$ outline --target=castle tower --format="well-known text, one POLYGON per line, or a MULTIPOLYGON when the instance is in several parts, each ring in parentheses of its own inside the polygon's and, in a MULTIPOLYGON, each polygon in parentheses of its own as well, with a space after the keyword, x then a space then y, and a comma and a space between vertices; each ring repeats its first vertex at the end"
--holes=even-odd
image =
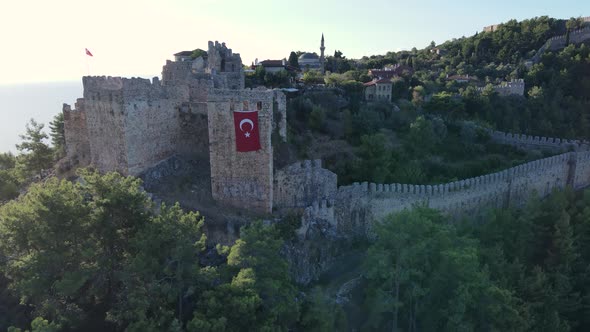
POLYGON ((273 205, 273 155, 272 140, 273 136, 282 140, 286 141, 286 100, 283 92, 272 90, 216 90, 209 95, 208 106, 208 123, 212 197, 224 205, 247 209, 261 213, 271 213, 273 205), (236 128, 234 111, 257 111, 257 121, 249 121, 252 131, 255 125, 259 134, 259 148, 245 152, 238 150, 237 135, 241 134, 237 128, 242 129, 241 123, 236 128))
POLYGON ((320 60, 320 65, 322 74, 326 73, 325 72, 325 60, 324 53, 325 49, 324 42, 324 36, 322 32, 320 51, 321 51, 320 60))

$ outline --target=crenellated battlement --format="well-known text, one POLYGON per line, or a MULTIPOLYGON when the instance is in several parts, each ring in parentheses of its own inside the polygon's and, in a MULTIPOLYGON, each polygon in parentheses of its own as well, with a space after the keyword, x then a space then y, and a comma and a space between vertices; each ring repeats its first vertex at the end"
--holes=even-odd
POLYGON ((155 77, 152 80, 140 78, 128 78, 105 76, 83 76, 84 96, 87 100, 93 101, 120 102, 136 100, 154 100, 168 97, 165 90, 160 82, 159 78, 155 77))
MULTIPOLYGON (((531 60, 532 63, 537 63, 546 50, 555 51, 563 48, 567 46, 568 38, 567 34, 562 35, 549 38, 536 53, 531 60)), ((586 27, 584 28, 575 30, 570 32, 569 37, 569 44, 579 44, 586 41, 590 39, 590 27, 586 27)), ((585 17, 583 18, 584 22, 587 22, 585 17)))
POLYGON ((322 163, 321 159, 317 159, 313 160, 307 160, 296 162, 284 168, 284 170, 292 171, 303 170, 310 170, 314 168, 322 168, 322 163))
POLYGON ((590 150, 590 142, 587 141, 571 140, 547 137, 531 136, 530 135, 506 133, 498 131, 489 130, 488 132, 492 141, 499 143, 523 148, 523 147, 532 148, 545 148, 553 150, 562 151, 574 150, 575 151, 583 151, 590 150))
MULTIPOLYGON (((523 205, 534 191, 543 198, 555 189, 561 189, 569 186, 578 189, 590 186, 590 150, 566 153, 530 162, 500 171, 476 177, 441 184, 421 185, 397 183, 385 184, 364 182, 338 187, 334 197, 334 224, 340 235, 345 237, 366 234, 370 234, 371 225, 391 213, 411 208, 417 204, 422 204, 441 211, 452 216, 458 216, 468 213, 475 216, 483 212, 487 208, 496 208, 523 205)), ((320 207, 312 204, 306 210, 308 223, 312 219, 316 210, 320 217, 320 207)), ((298 163, 287 168, 305 169, 305 164, 298 163)), ((335 185, 337 179, 333 179, 335 185)))

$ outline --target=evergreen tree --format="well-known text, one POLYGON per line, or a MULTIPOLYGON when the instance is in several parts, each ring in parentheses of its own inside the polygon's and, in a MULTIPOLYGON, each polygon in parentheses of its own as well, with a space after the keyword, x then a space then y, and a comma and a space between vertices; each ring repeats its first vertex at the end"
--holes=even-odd
POLYGON ((16 145, 17 149, 22 153, 19 157, 19 161, 22 162, 27 172, 37 174, 40 176, 42 170, 50 168, 53 160, 53 153, 51 148, 43 141, 49 137, 43 131, 44 125, 36 122, 33 118, 27 125, 25 134, 21 135, 22 143, 16 145))
POLYGON ((288 61, 289 65, 295 67, 295 68, 299 68, 298 59, 298 55, 294 52, 292 51, 289 56, 288 61))
POLYGON ((62 158, 65 154, 65 146, 66 142, 65 142, 64 119, 64 114, 60 112, 53 119, 49 126, 51 131, 50 134, 52 142, 53 148, 55 152, 56 159, 62 158))

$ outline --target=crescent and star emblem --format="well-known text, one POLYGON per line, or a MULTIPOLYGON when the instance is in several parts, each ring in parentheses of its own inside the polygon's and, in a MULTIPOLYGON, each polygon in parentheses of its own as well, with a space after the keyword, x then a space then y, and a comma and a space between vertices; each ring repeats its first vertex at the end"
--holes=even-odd
MULTIPOLYGON (((252 120, 248 119, 244 119, 240 121, 239 126, 240 129, 243 133, 244 129, 241 127, 245 124, 249 124, 251 126, 250 130, 251 132, 254 128, 254 125, 252 120)), ((250 132, 246 131, 245 133, 245 137, 248 138, 250 137, 250 132)))

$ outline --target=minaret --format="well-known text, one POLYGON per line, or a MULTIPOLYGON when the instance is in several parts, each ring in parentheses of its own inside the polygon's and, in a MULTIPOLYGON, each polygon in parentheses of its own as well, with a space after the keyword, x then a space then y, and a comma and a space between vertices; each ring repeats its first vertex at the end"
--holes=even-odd
POLYGON ((321 50, 320 61, 321 71, 323 75, 325 72, 325 61, 324 52, 325 48, 324 43, 324 36, 322 32, 321 43, 320 52, 321 50))

